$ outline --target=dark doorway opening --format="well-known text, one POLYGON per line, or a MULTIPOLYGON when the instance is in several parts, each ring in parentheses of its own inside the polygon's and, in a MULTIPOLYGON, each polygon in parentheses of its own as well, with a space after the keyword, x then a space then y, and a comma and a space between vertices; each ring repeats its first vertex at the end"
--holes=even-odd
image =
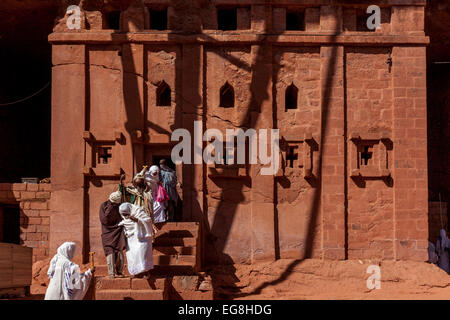
POLYGON ((0 235, 0 242, 10 243, 15 244, 20 244, 20 210, 19 205, 0 205, 0 226, 1 230, 0 235))
POLYGON ((157 156, 153 156, 153 164, 151 165, 160 165, 160 160, 165 159, 166 163, 166 165, 170 168, 174 170, 176 170, 176 166, 175 165, 171 159, 171 157, 165 156, 161 156, 155 155, 157 156))

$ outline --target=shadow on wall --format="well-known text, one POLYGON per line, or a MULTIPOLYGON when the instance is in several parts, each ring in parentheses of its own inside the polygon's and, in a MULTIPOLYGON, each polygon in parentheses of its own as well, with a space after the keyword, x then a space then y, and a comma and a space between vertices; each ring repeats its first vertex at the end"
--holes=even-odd
POLYGON ((51 90, 49 84, 51 77, 51 47, 46 37, 51 33, 58 4, 28 4, 26 8, 22 8, 20 3, 4 0, 1 7, 9 8, 0 10, 0 59, 2 63, 0 78, 0 148, 2 152, 0 159, 0 182, 20 182, 22 177, 36 177, 43 179, 50 176, 50 143, 51 121, 51 90))
MULTIPOLYGON (((264 288, 278 284, 286 280, 296 267, 301 264, 304 260, 312 256, 314 237, 314 231, 320 214, 319 209, 321 197, 322 170, 323 148, 321 147, 319 151, 318 178, 318 187, 314 189, 313 203, 309 215, 310 217, 305 247, 305 253, 303 259, 294 260, 282 273, 279 278, 262 284, 252 291, 253 292, 242 294, 237 294, 236 297, 241 297, 253 294, 260 294, 264 288)), ((332 48, 330 60, 327 66, 325 84, 322 89, 322 98, 321 96, 322 105, 321 130, 319 146, 323 146, 324 137, 327 135, 327 125, 329 118, 330 99, 332 94, 332 84, 334 81, 334 72, 337 61, 337 46, 333 46, 332 48)), ((339 35, 340 31, 340 27, 337 22, 334 27, 335 35, 339 35)))
MULTIPOLYGON (((223 189, 216 210, 216 219, 209 225, 206 197, 206 166, 183 165, 184 200, 190 199, 191 203, 184 205, 187 210, 185 218, 202 221, 205 232, 205 248, 209 254, 214 252, 212 261, 222 263, 233 263, 233 259, 224 252, 225 245, 229 239, 231 228, 236 216, 237 206, 235 202, 224 201, 228 196, 223 189), (202 190, 196 189, 199 184, 186 178, 197 177, 200 169, 203 173, 202 190), (218 218, 226 214, 226 219, 218 218)), ((189 86, 189 90, 184 90, 183 93, 190 92, 189 96, 177 95, 176 107, 175 112, 175 127, 183 127, 193 132, 193 120, 203 120, 203 125, 206 125, 206 110, 199 114, 199 110, 206 107, 206 102, 199 92, 204 92, 206 88, 201 88, 199 79, 205 76, 202 66, 202 53, 200 45, 184 45, 183 54, 189 54, 191 65, 187 65, 178 59, 175 64, 183 64, 176 66, 176 91, 181 92, 180 84, 189 86)), ((255 127, 261 112, 260 107, 263 101, 270 99, 269 93, 259 89, 269 87, 274 75, 265 70, 265 54, 268 45, 266 35, 260 35, 258 39, 260 43, 253 65, 249 66, 237 59, 225 56, 230 62, 238 66, 253 71, 251 77, 251 99, 244 118, 245 125, 249 128, 255 127)), ((137 128, 145 129, 149 126, 157 127, 157 124, 146 122, 141 124, 135 123, 133 119, 146 119, 146 106, 141 104, 139 88, 140 84, 138 80, 141 72, 134 63, 133 59, 127 58, 132 49, 130 44, 124 44, 122 49, 123 85, 124 102, 127 116, 126 129, 131 136, 137 128)), ((201 31, 201 19, 198 15, 205 2, 197 0, 194 5, 181 1, 173 0, 171 3, 179 17, 197 16, 195 21, 185 19, 179 23, 179 29, 169 33, 168 41, 172 41, 172 34, 179 34, 181 30, 186 33, 195 33, 201 31)), ((319 146, 323 145, 323 140, 327 133, 331 92, 338 48, 334 45, 331 50, 331 56, 327 65, 326 77, 322 92, 322 105, 321 130, 319 146)), ((321 196, 321 170, 323 148, 319 149, 319 158, 318 173, 314 183, 315 187, 311 210, 308 215, 310 217, 304 252, 304 258, 311 258, 314 239, 314 232, 319 214, 319 207, 321 196)), ((265 287, 279 283, 285 280, 296 266, 303 262, 302 258, 291 263, 277 280, 265 283, 250 294, 259 293, 265 287)), ((237 184, 233 191, 233 199, 244 199, 243 189, 245 185, 251 185, 251 181, 237 184)), ((275 250, 279 259, 278 218, 275 214, 275 250)), ((234 283, 238 281, 232 266, 226 266, 227 272, 231 272, 229 284, 232 288, 234 283)), ((214 287, 220 286, 219 278, 215 279, 213 274, 212 282, 214 287)), ((339 35, 340 25, 335 25, 335 35, 339 35)), ((235 287, 236 296, 243 296, 237 287, 235 287)), ((160 127, 159 132, 167 133, 160 127)), ((278 187, 275 180, 274 191, 278 187)), ((275 70, 279 70, 279 66, 274 66, 275 70)), ((141 159, 135 159, 136 163, 141 159)))

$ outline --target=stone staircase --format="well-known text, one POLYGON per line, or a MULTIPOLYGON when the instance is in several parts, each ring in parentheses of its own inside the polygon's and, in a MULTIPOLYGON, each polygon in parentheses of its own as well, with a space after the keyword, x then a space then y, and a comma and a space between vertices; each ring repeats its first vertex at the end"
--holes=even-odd
POLYGON ((175 293, 178 298, 184 294, 173 291, 179 289, 183 289, 176 283, 180 283, 182 287, 186 287, 185 283, 190 283, 189 290, 193 291, 197 290, 200 277, 196 274, 199 270, 200 266, 199 241, 199 223, 195 222, 170 222, 157 225, 159 231, 156 236, 153 246, 153 256, 154 268, 151 272, 151 277, 147 279, 130 278, 126 264, 124 270, 124 274, 128 277, 109 279, 106 265, 98 265, 96 268, 92 298, 96 300, 157 300, 170 299, 171 292, 175 293))
POLYGON ((122 278, 109 279, 108 277, 99 277, 95 276, 95 290, 94 294, 95 300, 161 300, 168 299, 168 292, 167 287, 165 284, 166 278, 134 279, 128 277, 122 278))

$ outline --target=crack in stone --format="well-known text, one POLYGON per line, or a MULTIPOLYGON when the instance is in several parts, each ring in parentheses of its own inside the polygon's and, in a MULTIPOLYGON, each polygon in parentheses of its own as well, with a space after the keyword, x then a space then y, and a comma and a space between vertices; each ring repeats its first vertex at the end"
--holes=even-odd
POLYGON ((229 124, 234 127, 240 127, 229 120, 225 119, 222 119, 222 118, 218 116, 213 114, 209 114, 209 115, 211 118, 215 118, 225 122, 229 124))

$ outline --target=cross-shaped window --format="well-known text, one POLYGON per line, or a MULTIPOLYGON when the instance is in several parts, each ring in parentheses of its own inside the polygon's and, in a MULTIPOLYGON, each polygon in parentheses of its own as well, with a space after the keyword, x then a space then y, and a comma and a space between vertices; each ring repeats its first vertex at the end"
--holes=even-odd
POLYGON ((370 146, 363 146, 363 151, 361 152, 360 159, 360 165, 368 165, 369 160, 372 158, 373 153, 371 149, 373 148, 370 146))
POLYGON ((291 147, 293 146, 289 147, 288 151, 286 155, 286 158, 287 166, 291 168, 294 168, 294 163, 297 159, 298 161, 298 156, 297 147, 291 147))
POLYGON ((98 150, 98 163, 100 163, 107 164, 109 160, 108 159, 112 158, 112 154, 111 153, 112 147, 99 147, 98 150))

